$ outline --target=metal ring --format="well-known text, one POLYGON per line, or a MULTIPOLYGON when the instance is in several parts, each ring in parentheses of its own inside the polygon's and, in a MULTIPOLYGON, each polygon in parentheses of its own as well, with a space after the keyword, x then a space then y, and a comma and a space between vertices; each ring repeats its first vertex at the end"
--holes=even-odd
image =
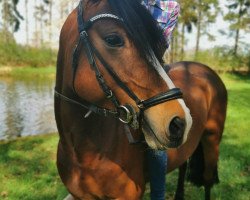
POLYGON ((124 119, 120 116, 119 115, 119 120, 125 124, 129 124, 131 121, 133 117, 129 109, 125 106, 119 106, 118 109, 124 111, 125 111, 126 117, 126 119, 124 119))
POLYGON ((81 33, 80 31, 80 36, 83 36, 84 38, 88 37, 88 34, 84 29, 81 33))
POLYGON ((110 89, 109 91, 110 92, 107 96, 107 99, 109 99, 113 97, 113 93, 110 89))

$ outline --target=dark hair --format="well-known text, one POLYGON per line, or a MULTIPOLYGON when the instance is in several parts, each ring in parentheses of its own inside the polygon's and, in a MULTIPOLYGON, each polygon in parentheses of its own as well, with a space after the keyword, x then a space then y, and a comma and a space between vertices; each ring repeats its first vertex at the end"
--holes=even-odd
POLYGON ((134 0, 108 0, 112 10, 115 14, 119 16, 124 20, 125 28, 128 33, 130 38, 138 49, 142 57, 144 57, 149 63, 155 56, 162 63, 162 58, 165 51, 167 47, 167 43, 163 35, 163 31, 160 27, 157 22, 146 8, 140 3, 142 1, 134 0), (154 55, 151 54, 153 50, 154 55))

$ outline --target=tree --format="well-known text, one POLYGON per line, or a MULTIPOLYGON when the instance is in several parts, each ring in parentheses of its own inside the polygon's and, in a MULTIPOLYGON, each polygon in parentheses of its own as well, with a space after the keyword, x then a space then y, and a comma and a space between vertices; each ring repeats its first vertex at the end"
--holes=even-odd
POLYGON ((2 22, 0 22, 3 37, 6 42, 10 42, 11 41, 11 37, 9 37, 10 35, 19 30, 20 24, 20 20, 24 19, 23 18, 17 9, 18 0, 0 0, 0 4, 2 9, 0 10, 1 12, 2 18, 2 22))
POLYGON ((65 19, 68 15, 75 7, 78 4, 77 1, 67 0, 62 0, 58 2, 58 6, 60 14, 60 18, 64 20, 65 20, 65 19))
POLYGON ((25 24, 26 38, 26 45, 29 45, 29 21, 28 12, 29 14, 28 9, 28 0, 25 0, 25 24))
POLYGON ((68 0, 62 0, 64 1, 60 1, 60 18, 63 19, 68 15, 69 11, 69 4, 68 0))
MULTIPOLYGON (((52 19, 52 7, 48 9, 47 10, 47 5, 51 3, 50 2, 49 0, 45 0, 41 1, 40 2, 38 5, 36 0, 35 1, 35 10, 34 14, 35 20, 35 42, 37 47, 39 45, 37 43, 40 39, 40 44, 39 44, 41 47, 44 43, 44 31, 45 25, 48 25, 49 23, 49 19, 53 20, 52 19), (51 17, 50 15, 48 16, 50 10, 51 8, 51 17), (38 29, 38 22, 40 26, 40 29, 38 29)), ((52 6, 52 3, 51 4, 52 6)), ((50 34, 49 35, 50 37, 50 34)))
POLYGON ((237 55, 239 44, 240 35, 240 31, 243 30, 249 31, 250 29, 250 0, 229 0, 229 4, 227 6, 229 10, 229 12, 223 18, 231 23, 229 29, 230 27, 231 32, 233 32, 235 37, 234 51, 234 55, 237 55))
POLYGON ((193 27, 197 22, 197 16, 195 12, 195 6, 190 6, 193 4, 193 0, 180 0, 179 3, 180 3, 181 11, 179 19, 179 22, 181 29, 180 35, 181 39, 181 45, 180 59, 183 60, 184 56, 185 35, 186 32, 192 32, 193 28, 193 27))
POLYGON ((3 29, 12 33, 13 33, 19 30, 20 24, 20 20, 23 20, 23 18, 17 9, 18 0, 0 0, 0 2, 2 5, 2 17, 3 21, 2 25, 3 29))
POLYGON ((53 6, 52 0, 50 0, 49 2, 48 0, 49 8, 49 38, 50 46, 52 43, 52 12, 53 8, 52 10, 53 6))
POLYGON ((210 40, 212 40, 215 38, 207 30, 208 25, 215 22, 219 9, 219 5, 218 0, 196 0, 195 2, 194 0, 194 5, 197 15, 197 21, 196 25, 197 27, 196 44, 195 53, 197 54, 199 50, 200 39, 202 35, 207 35, 210 40))
POLYGON ((44 0, 42 1, 46 4, 44 5, 49 7, 47 11, 48 15, 48 19, 45 20, 45 22, 47 26, 49 29, 49 42, 51 46, 52 40, 52 13, 53 9, 51 8, 53 8, 53 4, 52 0, 44 0))

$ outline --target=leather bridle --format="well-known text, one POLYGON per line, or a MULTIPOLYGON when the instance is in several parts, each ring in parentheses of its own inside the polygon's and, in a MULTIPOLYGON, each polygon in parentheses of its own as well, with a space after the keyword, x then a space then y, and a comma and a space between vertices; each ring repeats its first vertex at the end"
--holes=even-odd
POLYGON ((141 119, 145 110, 156 105, 175 99, 182 98, 182 93, 179 88, 175 88, 171 89, 167 92, 161 93, 146 100, 142 100, 138 98, 136 94, 126 85, 123 82, 109 64, 105 61, 101 55, 91 42, 87 32, 96 21, 103 19, 110 19, 118 21, 119 23, 123 23, 123 19, 115 15, 109 13, 101 14, 95 16, 90 19, 85 23, 83 17, 83 11, 82 0, 81 0, 78 6, 78 29, 80 36, 78 43, 75 48, 73 52, 72 68, 73 72, 73 91, 77 94, 74 85, 75 78, 81 47, 83 45, 89 63, 96 76, 96 80, 97 80, 100 87, 108 99, 112 102, 116 109, 112 110, 100 107, 93 104, 81 98, 77 95, 80 99, 80 101, 72 99, 62 94, 55 90, 55 96, 60 98, 66 101, 90 110, 85 116, 86 119, 92 112, 104 116, 111 116, 119 119, 123 123, 128 125, 134 129, 139 129, 141 119), (128 94, 128 96, 134 100, 139 110, 137 113, 133 106, 129 104, 121 105, 116 97, 112 91, 106 83, 105 79, 103 77, 95 60, 95 57, 97 57, 104 67, 105 69, 119 86, 122 89, 128 94))

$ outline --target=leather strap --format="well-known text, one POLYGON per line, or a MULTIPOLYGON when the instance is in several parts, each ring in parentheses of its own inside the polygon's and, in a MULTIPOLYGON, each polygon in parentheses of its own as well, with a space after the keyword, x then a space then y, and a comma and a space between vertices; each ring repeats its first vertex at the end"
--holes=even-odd
POLYGON ((72 64, 73 72, 73 81, 72 86, 75 93, 80 100, 81 101, 74 100, 56 91, 55 92, 55 96, 60 98, 66 101, 82 107, 87 109, 90 111, 84 117, 88 117, 91 112, 104 116, 112 116, 120 119, 123 123, 128 124, 135 129, 139 129, 141 119, 143 118, 143 111, 151 107, 162 103, 168 101, 182 97, 182 91, 178 88, 174 88, 164 93, 159 94, 146 100, 140 100, 134 92, 126 85, 123 82, 112 68, 103 58, 96 48, 94 47, 89 38, 87 31, 92 26, 95 21, 102 19, 111 19, 116 20, 123 23, 123 20, 119 17, 115 15, 108 13, 100 14, 93 17, 85 23, 83 17, 83 9, 82 0, 81 0, 78 7, 78 13, 77 17, 79 34, 80 36, 77 44, 73 52, 72 64), (79 97, 74 87, 74 82, 77 69, 81 46, 83 46, 89 63, 96 75, 96 78, 101 88, 105 94, 108 99, 110 99, 116 108, 116 110, 111 110, 99 107, 79 97), (103 77, 95 60, 95 56, 99 59, 102 64, 107 71, 119 86, 121 88, 134 100, 141 112, 136 113, 134 108, 130 105, 121 105, 112 91, 106 83, 105 79, 103 77))
POLYGON ((173 100, 178 98, 182 98, 183 94, 179 88, 173 88, 167 92, 157 95, 149 99, 141 101, 139 105, 138 103, 138 107, 143 110, 145 110, 156 105, 163 103, 167 101, 173 100))
MULTIPOLYGON (((110 116, 112 117, 119 118, 119 113, 116 111, 103 108, 101 108, 87 101, 83 100, 81 100, 81 102, 74 100, 60 93, 55 90, 54 92, 55 96, 56 97, 61 99, 67 102, 74 104, 83 108, 87 109, 87 110, 102 116, 106 117, 110 116)), ((84 115, 87 117, 89 116, 84 115)))

